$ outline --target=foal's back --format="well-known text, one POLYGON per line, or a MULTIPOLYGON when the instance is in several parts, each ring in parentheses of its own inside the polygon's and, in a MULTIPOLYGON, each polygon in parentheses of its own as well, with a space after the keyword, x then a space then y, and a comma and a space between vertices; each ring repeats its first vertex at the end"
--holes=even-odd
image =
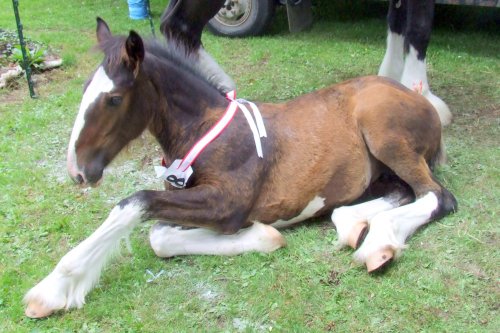
POLYGON ((266 182, 253 214, 253 218, 263 222, 272 223, 279 219, 296 217, 314 200, 323 202, 317 205, 313 215, 317 216, 329 212, 335 207, 349 203, 359 198, 371 183, 378 178, 385 169, 384 165, 376 159, 367 144, 370 135, 386 138, 384 142, 376 142, 381 145, 389 145, 396 141, 407 140, 429 160, 437 153, 440 144, 441 126, 436 112, 426 99, 392 80, 375 76, 369 76, 355 79, 307 94, 282 104, 264 104, 260 106, 270 132, 274 134, 276 142, 274 156, 276 160, 268 175, 270 181, 266 182))

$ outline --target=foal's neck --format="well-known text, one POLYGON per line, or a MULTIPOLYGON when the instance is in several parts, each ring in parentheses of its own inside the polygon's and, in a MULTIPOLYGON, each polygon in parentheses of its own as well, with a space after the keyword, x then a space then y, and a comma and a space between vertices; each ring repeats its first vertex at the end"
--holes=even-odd
POLYGON ((181 158, 191 147, 214 123, 213 119, 218 119, 227 106, 227 100, 212 86, 204 80, 189 70, 166 59, 160 59, 151 54, 144 63, 147 77, 155 88, 158 100, 157 104, 158 108, 153 113, 153 118, 150 124, 149 129, 159 142, 167 158, 181 158))

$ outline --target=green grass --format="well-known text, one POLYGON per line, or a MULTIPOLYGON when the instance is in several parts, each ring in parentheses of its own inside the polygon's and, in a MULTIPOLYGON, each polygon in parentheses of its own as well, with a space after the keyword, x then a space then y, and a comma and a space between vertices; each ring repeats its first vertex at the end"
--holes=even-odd
MULTIPOLYGON (((454 15, 446 22, 437 22, 428 54, 429 76, 433 91, 447 101, 455 117, 454 123, 444 131, 450 162, 437 172, 438 179, 457 196, 460 212, 432 224, 417 233, 400 259, 383 275, 369 276, 363 268, 352 263, 351 250, 334 251, 336 235, 329 220, 320 221, 285 231, 288 247, 268 255, 250 254, 230 258, 192 256, 163 260, 156 258, 148 244, 148 224, 137 228, 132 237, 133 255, 124 249, 104 273, 99 284, 89 295, 84 309, 57 314, 45 320, 30 320, 23 315, 22 298, 25 292, 51 271, 62 256, 97 228, 117 201, 139 189, 162 187, 154 179, 152 166, 159 162, 159 154, 148 135, 141 139, 112 165, 99 189, 83 190, 70 183, 65 170, 65 151, 85 80, 100 61, 100 54, 90 51, 94 43, 95 15, 103 16, 114 32, 125 33, 132 28, 149 35, 149 22, 128 20, 126 1, 21 1, 21 13, 26 35, 59 51, 67 65, 37 78, 39 99, 31 100, 24 81, 18 80, 18 89, 0 92, 0 313, 0 332, 231 332, 235 331, 322 332, 496 332, 500 326, 498 307, 500 297, 498 265, 499 261, 500 135, 500 35, 487 24, 463 26, 461 18, 468 15, 468 8, 453 9, 454 15), (154 273, 166 272, 153 282, 148 283, 147 268, 154 273)), ((244 39, 227 39, 204 34, 205 46, 237 82, 240 96, 252 100, 281 101, 355 76, 376 73, 384 52, 385 42, 384 5, 376 4, 372 12, 355 6, 360 13, 315 10, 318 19, 310 31, 292 35, 287 32, 282 10, 267 36, 244 39)), ((10 1, 2 1, 0 5, 0 28, 16 29, 10 1)), ((156 27, 167 1, 152 1, 156 27)), ((499 14, 498 10, 478 13, 487 17, 499 14)), ((437 18, 445 16, 447 8, 438 8, 437 18)))

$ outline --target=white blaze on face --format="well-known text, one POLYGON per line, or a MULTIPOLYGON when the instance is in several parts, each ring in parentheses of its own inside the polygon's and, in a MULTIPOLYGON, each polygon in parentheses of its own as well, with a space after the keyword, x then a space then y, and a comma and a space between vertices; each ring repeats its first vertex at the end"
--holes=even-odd
POLYGON ((101 65, 95 73, 90 83, 84 93, 82 99, 79 110, 72 132, 68 149, 67 162, 68 171, 73 178, 78 175, 80 171, 77 164, 76 149, 75 145, 85 124, 85 114, 91 104, 94 103, 100 94, 110 92, 114 87, 114 83, 106 74, 103 67, 101 65))

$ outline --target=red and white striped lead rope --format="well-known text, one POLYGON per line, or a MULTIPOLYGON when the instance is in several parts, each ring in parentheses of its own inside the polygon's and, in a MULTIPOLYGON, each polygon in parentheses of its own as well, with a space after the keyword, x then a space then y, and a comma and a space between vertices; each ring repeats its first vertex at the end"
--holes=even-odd
POLYGON ((236 93, 234 90, 226 94, 226 97, 230 102, 222 118, 195 144, 182 160, 177 159, 167 168, 163 159, 162 166, 155 166, 157 177, 163 178, 175 187, 181 188, 185 187, 189 178, 193 172, 192 165, 201 152, 216 138, 221 134, 223 130, 227 127, 234 117, 238 108, 242 111, 248 123, 253 134, 258 157, 263 158, 263 152, 260 138, 267 137, 267 135, 261 114, 258 108, 254 103, 241 99, 236 99, 236 93), (254 119, 244 103, 249 104, 253 112, 254 119))

